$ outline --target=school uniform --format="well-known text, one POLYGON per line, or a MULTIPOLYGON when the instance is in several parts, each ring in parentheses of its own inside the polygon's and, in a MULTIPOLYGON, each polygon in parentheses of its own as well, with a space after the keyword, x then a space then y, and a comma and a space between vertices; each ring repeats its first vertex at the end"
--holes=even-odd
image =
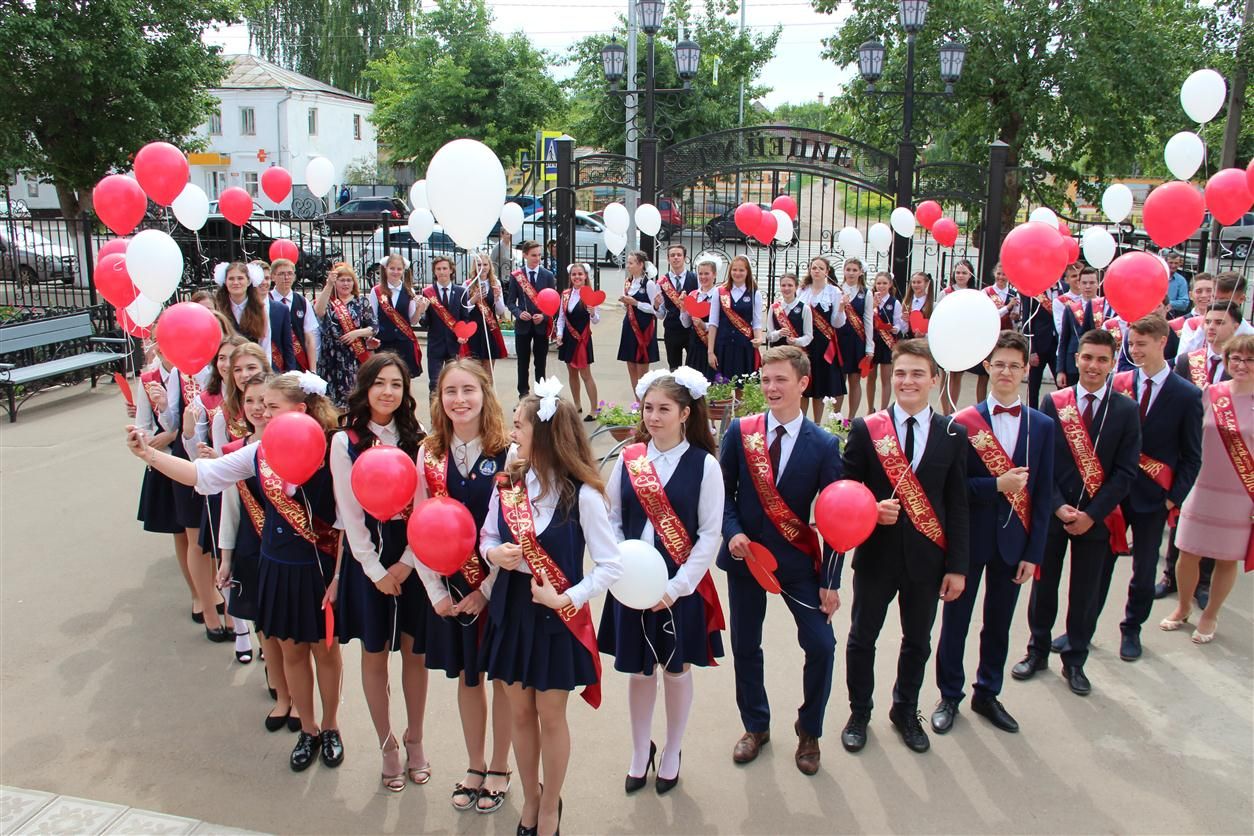
POLYGON ((1067 382, 1072 385, 1079 375, 1075 357, 1079 347, 1079 340, 1081 336, 1104 322, 1104 305, 1098 304, 1095 311, 1095 303, 1100 303, 1099 299, 1088 300, 1078 299, 1061 305, 1061 326, 1058 333, 1058 343, 1055 369, 1057 374, 1065 374, 1067 382), (1078 317, 1075 308, 1076 303, 1082 305, 1081 312, 1078 317))
MULTIPOLYGON (((463 347, 453 329, 465 310, 465 289, 451 282, 447 285, 436 284, 424 289, 423 293, 429 300, 427 310, 423 313, 420 324, 427 330, 427 356, 430 392, 435 392, 443 365, 461 356, 463 347)), ((470 340, 466 345, 465 355, 470 356, 470 340)), ((484 326, 481 322, 476 330, 477 336, 484 326)))
POLYGON ((500 320, 510 312, 504 301, 504 294, 496 286, 481 282, 482 304, 471 301, 470 281, 463 289, 463 302, 458 317, 462 321, 477 323, 478 327, 468 340, 469 356, 474 359, 483 361, 500 359, 509 355, 500 326, 500 320))
POLYGON ((585 305, 579 294, 572 289, 564 291, 556 325, 558 337, 561 341, 558 351, 559 360, 575 369, 586 368, 594 362, 594 346, 591 336, 591 325, 599 323, 600 317, 596 307, 590 308, 585 305))
MULTIPOLYGON (((258 343, 270 361, 272 369, 277 373, 294 370, 299 371, 293 346, 293 337, 292 322, 288 306, 267 295, 264 301, 267 319, 265 331, 258 343)), ((238 328, 248 301, 247 297, 241 303, 229 302, 229 314, 238 328)))
POLYGON ((520 277, 525 277, 537 294, 544 289, 554 289, 556 284, 554 273, 541 266, 534 269, 525 266, 514 273, 505 294, 506 304, 513 316, 517 362, 517 386, 520 399, 529 393, 532 379, 539 380, 545 377, 550 331, 552 325, 551 318, 546 315, 541 323, 520 319, 520 313, 541 314, 540 310, 521 286, 520 277), (534 377, 529 377, 529 369, 534 359, 534 377))
MULTIPOLYGON (((838 329, 846 325, 846 315, 842 291, 828 283, 820 292, 812 286, 801 290, 798 295, 799 299, 811 308, 814 321, 814 334, 806 349, 809 356, 811 369, 810 382, 803 396, 810 398, 838 397, 846 394, 845 369, 848 363, 841 350, 838 329), (827 324, 834 339, 829 340, 824 332, 823 323, 827 324)), ((856 356, 859 362, 866 353, 860 346, 856 356)))
POLYGON ((907 329, 907 338, 926 338, 926 331, 915 332, 913 326, 913 314, 916 310, 922 314, 928 301, 928 297, 923 297, 911 296, 910 301, 909 313, 906 315, 907 329))
POLYGON ((842 361, 842 371, 845 375, 860 374, 860 365, 863 357, 874 352, 874 314, 871 293, 861 285, 843 285, 842 301, 846 306, 845 311, 846 317, 842 325, 837 328, 838 344, 842 361), (861 323, 861 336, 858 328, 861 323))
MULTIPOLYGON (((140 374, 140 384, 136 389, 136 409, 135 426, 150 436, 173 429, 178 433, 182 415, 175 410, 179 385, 179 372, 173 368, 167 370, 158 362, 155 368, 140 374), (165 392, 168 406, 166 412, 157 414, 148 395, 149 386, 165 392)), ((175 534, 184 532, 184 528, 180 523, 175 505, 173 480, 152 467, 146 467, 142 481, 137 517, 147 532, 175 534)))
POLYGON ((318 318, 312 309, 309 302, 304 296, 293 291, 285 296, 276 289, 272 289, 270 295, 271 300, 284 306, 289 312, 291 323, 293 356, 296 364, 291 370, 313 371, 315 366, 306 349, 305 337, 310 337, 314 347, 318 345, 319 326, 318 318))
POLYGON ((791 332, 796 335, 792 344, 804 350, 814 340, 813 309, 798 297, 790 304, 781 299, 768 308, 767 337, 768 347, 788 345, 788 332, 780 319, 786 320, 791 327, 791 332))
MULTIPOLYGON (((213 422, 222 409, 223 395, 219 393, 215 395, 202 390, 195 398, 197 419, 190 438, 184 437, 183 442, 189 458, 198 458, 198 444, 203 443, 212 446, 211 428, 213 422)), ((202 552, 217 559, 220 557, 220 546, 217 541, 217 534, 221 517, 222 498, 221 494, 207 496, 200 506, 200 517, 198 529, 198 545, 202 552)))
POLYGON ((752 332, 762 328, 763 297, 759 291, 749 292, 747 286, 728 288, 722 287, 711 302, 709 325, 716 329, 715 339, 716 373, 729 380, 755 372, 760 365, 760 355, 757 347, 752 344, 752 332), (751 335, 745 335, 724 315, 722 304, 724 298, 728 299, 730 309, 748 326, 751 335))
POLYGON ((376 286, 366 295, 374 312, 375 337, 379 342, 378 350, 395 353, 406 365, 412 378, 416 378, 422 374, 422 351, 412 324, 417 317, 418 297, 401 282, 395 285, 384 283, 376 286), (401 325, 385 312, 380 298, 386 292, 393 311, 401 325), (409 335, 406 334, 402 324, 409 326, 409 335))
POLYGON ((688 294, 698 288, 698 280, 695 272, 689 270, 680 274, 668 273, 659 277, 658 285, 663 294, 662 314, 664 323, 664 338, 667 366, 672 371, 682 365, 691 365, 691 325, 685 325, 681 316, 683 312, 682 299, 688 294), (679 301, 672 300, 671 296, 661 284, 662 277, 666 279, 679 301))
MULTIPOLYGON (((226 606, 226 612, 234 618, 252 621, 258 617, 260 557, 265 514, 258 478, 254 475, 226 487, 221 494, 222 502, 216 541, 222 550, 231 550, 231 584, 226 606), (246 498, 241 492, 241 487, 248 493, 246 498)), ((244 448, 241 440, 228 447, 228 452, 244 448)))
MULTIPOLYGON (((713 381, 716 372, 710 365, 708 359, 708 318, 698 323, 686 310, 681 315, 681 319, 689 328, 688 366, 702 373, 709 380, 713 381)), ((718 286, 714 285, 707 291, 703 291, 699 288, 689 293, 689 297, 701 302, 710 302, 711 312, 718 303, 718 286)))
POLYGON ((903 316, 903 305, 894 297, 888 294, 883 301, 876 309, 875 313, 876 319, 873 325, 873 337, 874 343, 873 364, 878 365, 892 364, 892 348, 886 340, 879 327, 880 322, 887 326, 898 340, 909 328, 903 316))
MULTIPOLYGON (((170 401, 172 415, 176 417, 176 432, 169 448, 170 454, 185 460, 196 460, 195 447, 189 450, 182 432, 182 418, 187 405, 208 379, 209 371, 207 367, 195 376, 188 376, 176 371, 174 377, 178 382, 171 393, 167 387, 167 396, 173 395, 170 401)), ((175 516, 182 529, 199 529, 204 511, 205 500, 198 496, 194 488, 174 481, 173 490, 175 516)))
POLYGON ((637 301, 638 305, 625 307, 617 359, 629 363, 646 364, 657 362, 659 358, 656 329, 658 316, 652 302, 661 293, 654 281, 638 277, 630 282, 623 294, 637 301))

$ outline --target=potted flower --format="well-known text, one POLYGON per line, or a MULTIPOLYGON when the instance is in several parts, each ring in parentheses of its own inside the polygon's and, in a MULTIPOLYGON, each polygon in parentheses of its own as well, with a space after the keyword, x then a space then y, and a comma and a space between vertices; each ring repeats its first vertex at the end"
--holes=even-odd
POLYGON ((841 413, 838 411, 825 419, 820 426, 824 430, 836 436, 841 442, 842 447, 847 440, 851 429, 852 423, 852 419, 845 419, 841 413))
POLYGON ((762 389, 758 375, 754 373, 740 378, 735 382, 740 388, 740 393, 735 405, 735 417, 743 417, 765 412, 767 408, 765 396, 762 389))
POLYGON ((598 404, 598 411, 596 417, 597 422, 600 426, 605 427, 614 439, 621 442, 627 440, 633 436, 640 421, 640 404, 636 401, 629 407, 624 407, 602 401, 598 404))
POLYGON ((713 382, 707 391, 706 397, 711 419, 717 421, 722 420, 726 412, 732 405, 735 395, 736 384, 725 377, 720 373, 716 373, 713 382))

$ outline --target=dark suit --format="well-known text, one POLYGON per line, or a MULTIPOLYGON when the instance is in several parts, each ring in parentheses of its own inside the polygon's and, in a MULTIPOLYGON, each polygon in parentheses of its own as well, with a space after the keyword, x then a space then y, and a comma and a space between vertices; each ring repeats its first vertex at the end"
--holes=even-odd
MULTIPOLYGON (((431 393, 436 390, 440 373, 444 363, 457 358, 460 352, 460 344, 456 335, 444 322, 434 309, 434 303, 441 300, 443 290, 436 284, 424 290, 424 294, 432 302, 422 316, 420 324, 426 328, 429 386, 431 393)), ((465 310, 465 288, 452 282, 448 289, 448 302, 445 306, 450 315, 455 322, 465 320, 478 321, 477 310, 465 310)))
MULTIPOLYGON (((690 353, 689 348, 691 329, 683 326, 680 315, 683 310, 673 305, 663 290, 665 308, 664 327, 664 342, 666 353, 667 366, 672 371, 681 365, 685 365, 685 352, 690 353)), ((676 281, 672 279, 669 273, 664 274, 675 286, 676 291, 685 296, 699 287, 697 276, 693 271, 687 271, 676 281)))
MULTIPOLYGON (((1096 452, 1106 478, 1094 497, 1089 498, 1056 414, 1053 397, 1044 399, 1041 410, 1055 423, 1055 462, 1052 509, 1055 513, 1064 503, 1088 514, 1094 523, 1083 535, 1069 535, 1056 515, 1052 514, 1040 577, 1034 582, 1029 606, 1030 650, 1047 659, 1050 652, 1051 632, 1057 616, 1059 590, 1064 556, 1070 544, 1071 559, 1066 628, 1070 648, 1061 654, 1065 665, 1082 667, 1087 659, 1089 643, 1093 635, 1100 598, 1100 577, 1110 551, 1106 518, 1125 499, 1137 475, 1140 446, 1140 423, 1136 404, 1108 386, 1091 424, 1097 437, 1096 452)), ((1084 400, 1077 397, 1077 407, 1083 414, 1084 400)))
MULTIPOLYGON (((733 421, 722 441, 719 457, 726 488, 723 529, 724 540, 716 565, 727 573, 732 649, 734 658, 737 702, 746 732, 768 732, 771 717, 764 679, 762 627, 766 609, 766 592, 751 574, 744 561, 731 556, 727 544, 739 533, 766 547, 778 561, 777 577, 798 630, 798 639, 805 656, 803 672, 803 700, 798 717, 801 728, 807 733, 820 738, 834 670, 835 637, 828 619, 819 609, 819 588, 839 588, 839 556, 826 552, 821 579, 816 573, 813 558, 789 543, 765 514, 745 460, 739 419, 733 421)), ((804 418, 789 456, 776 480, 781 497, 800 520, 808 521, 815 498, 824 487, 842 477, 839 440, 804 418)))
MULTIPOLYGON (((545 376, 548 347, 548 335, 551 322, 547 314, 542 322, 537 323, 519 318, 520 313, 525 312, 532 314, 542 313, 522 289, 519 282, 512 276, 505 293, 505 303, 511 312, 514 322, 518 375, 518 391, 520 398, 529 393, 532 379, 527 372, 534 357, 535 372, 534 379, 540 379, 545 376)), ((555 289, 555 275, 541 266, 536 268, 534 278, 531 283, 537 293, 546 288, 555 289)), ((525 273, 529 272, 525 264, 521 269, 525 273)))
MULTIPOLYGON (((916 529, 903 507, 895 524, 878 526, 854 554, 852 622, 847 649, 847 683, 852 710, 870 712, 873 704, 875 645, 893 597, 897 597, 903 634, 892 703, 913 716, 931 652, 931 636, 943 574, 966 574, 969 567, 969 508, 967 478, 968 433, 964 427, 933 412, 916 476, 936 513, 946 537, 947 549, 942 549, 916 529)), ((845 478, 866 483, 879 502, 895 495, 895 486, 888 478, 875 451, 864 419, 854 420, 844 454, 845 478)))
MULTIPOLYGON (((1020 561, 1039 565, 1043 558, 1047 530, 1053 513, 1054 423, 1043 414, 1025 407, 1019 418, 1018 439, 1010 456, 1015 466, 1028 466, 1029 522, 1031 530, 1027 531, 973 446, 967 455, 971 542, 970 565, 963 594, 943 607, 941 635, 937 647, 936 680, 943 698, 961 701, 965 682, 964 649, 982 573, 986 576, 979 660, 974 688, 981 696, 996 697, 1001 691, 1009 645, 1010 626, 1021 588, 1014 581, 1020 561)), ((986 401, 976 407, 991 429, 992 423, 986 401)))
MULTIPOLYGON (((1025 298, 1023 317, 1023 334, 1029 338, 1031 353, 1037 355, 1038 359, 1037 365, 1029 367, 1028 392, 1028 405, 1035 409, 1039 407, 1039 394, 1044 372, 1047 367, 1056 375, 1057 367, 1057 357, 1058 335, 1051 310, 1044 307, 1036 298, 1025 298)), ((1053 305, 1062 303, 1055 297, 1053 305)))
POLYGON ((1103 311, 1094 312, 1092 301, 1084 301, 1084 313, 1082 323, 1077 323, 1073 312, 1069 305, 1062 315, 1062 327, 1058 334, 1058 340, 1055 372, 1065 374, 1067 385, 1074 386, 1078 377, 1078 370, 1075 358, 1078 349, 1080 336, 1104 322, 1103 311))
POLYGON ((274 368, 275 372, 296 371, 301 370, 297 363, 293 343, 292 322, 289 309, 281 302, 268 298, 272 362, 275 355, 275 348, 282 360, 282 368, 274 368))

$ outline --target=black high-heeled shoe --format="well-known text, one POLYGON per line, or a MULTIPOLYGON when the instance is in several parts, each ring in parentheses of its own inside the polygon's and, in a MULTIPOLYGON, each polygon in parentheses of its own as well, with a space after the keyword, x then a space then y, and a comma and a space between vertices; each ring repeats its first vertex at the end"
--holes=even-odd
MULTIPOLYGON (((251 664, 253 657, 253 650, 250 643, 249 649, 243 651, 236 649, 235 654, 238 663, 243 664, 251 664)), ((237 632, 234 635, 237 641, 240 636, 250 636, 250 632, 241 633, 237 632)))
POLYGON ((649 758, 644 775, 637 777, 628 774, 625 779, 625 794, 631 794, 640 790, 647 784, 647 777, 650 769, 655 768, 656 745, 651 740, 650 747, 649 758))
POLYGON ((299 717, 289 716, 287 723, 287 727, 290 732, 295 733, 301 731, 302 727, 301 719, 299 717))
POLYGON ((221 626, 216 629, 207 627, 205 628, 207 640, 214 643, 223 643, 229 641, 234 641, 234 634, 226 630, 226 628, 221 626))
POLYGON ((290 706, 288 710, 284 715, 276 716, 268 714, 265 719, 265 727, 268 732, 275 732, 280 730, 288 723, 290 718, 291 709, 290 706))
MULTIPOLYGON (((679 780, 679 769, 678 767, 674 779, 662 779, 659 774, 655 780, 655 789, 658 795, 663 795, 667 793, 675 787, 679 780)), ((682 765, 682 751, 679 752, 678 759, 680 768, 682 765)))

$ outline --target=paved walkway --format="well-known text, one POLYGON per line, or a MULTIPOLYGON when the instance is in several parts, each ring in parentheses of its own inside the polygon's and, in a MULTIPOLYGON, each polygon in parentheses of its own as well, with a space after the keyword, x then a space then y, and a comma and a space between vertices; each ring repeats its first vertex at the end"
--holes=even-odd
POLYGON ((174 836, 181 834, 206 835, 248 834, 253 832, 181 817, 104 802, 0 785, 0 832, 17 836, 40 834, 155 834, 174 836))

